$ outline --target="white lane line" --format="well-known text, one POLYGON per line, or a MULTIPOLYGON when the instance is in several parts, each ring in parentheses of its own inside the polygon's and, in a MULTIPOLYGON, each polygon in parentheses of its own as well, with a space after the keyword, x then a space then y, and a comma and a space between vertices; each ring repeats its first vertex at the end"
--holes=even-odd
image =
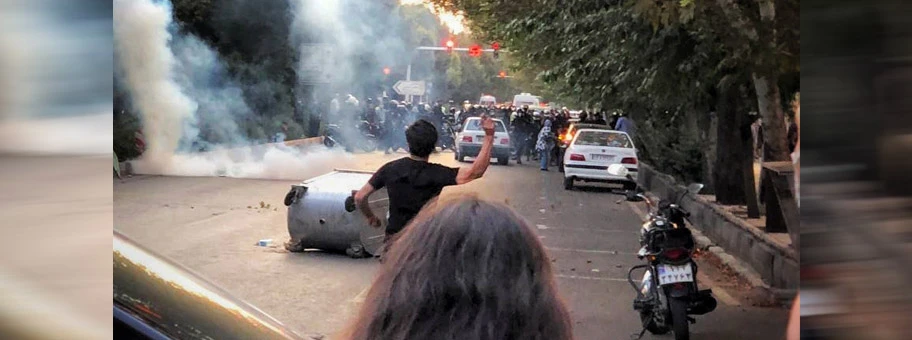
POLYGON ((559 274, 555 276, 559 278, 589 280, 602 281, 627 282, 628 280, 625 278, 618 278, 596 277, 586 276, 568 275, 559 274))
POLYGON ((363 303, 370 288, 370 286, 367 286, 353 298, 350 302, 357 304, 359 304, 363 303))
POLYGON ((604 229, 584 228, 575 228, 553 227, 548 226, 545 228, 537 228, 540 229, 545 229, 557 231, 580 231, 584 232, 607 233, 629 233, 633 234, 638 233, 634 231, 624 230, 608 230, 604 229))
POLYGON ((644 223, 647 219, 646 213, 637 205, 632 202, 626 202, 626 203, 630 209, 634 211, 640 218, 644 223))
POLYGON ((552 247, 545 247, 547 250, 552 251, 576 252, 585 253, 606 254, 619 255, 617 254, 624 255, 631 255, 636 254, 631 252, 621 252, 614 250, 604 250, 582 249, 556 248, 552 247))

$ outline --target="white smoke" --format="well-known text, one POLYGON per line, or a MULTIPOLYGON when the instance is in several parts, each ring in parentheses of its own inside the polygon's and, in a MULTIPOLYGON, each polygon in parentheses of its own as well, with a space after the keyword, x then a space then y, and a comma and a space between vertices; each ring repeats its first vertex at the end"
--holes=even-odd
POLYGON ((351 157, 340 151, 330 151, 317 146, 306 151, 281 145, 251 147, 238 130, 237 120, 251 114, 238 86, 229 79, 215 53, 196 37, 174 34, 170 3, 147 0, 114 0, 114 22, 115 44, 119 79, 130 91, 133 106, 141 115, 147 148, 141 158, 132 163, 136 173, 187 176, 221 176, 252 178, 299 179, 315 175, 313 169, 350 164, 351 157), (219 146, 203 145, 213 151, 202 153, 177 153, 182 149, 200 147, 200 124, 207 123, 207 130, 217 134, 204 140, 218 140, 219 146), (249 145, 228 150, 227 145, 236 146, 249 145))

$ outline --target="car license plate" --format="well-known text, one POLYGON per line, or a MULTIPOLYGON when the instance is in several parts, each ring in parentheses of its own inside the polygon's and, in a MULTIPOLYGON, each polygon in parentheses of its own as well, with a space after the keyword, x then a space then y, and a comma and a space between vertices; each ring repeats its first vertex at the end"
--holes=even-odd
POLYGON ((659 285, 662 285, 681 282, 692 282, 694 281, 692 265, 689 263, 682 265, 671 265, 659 264, 657 267, 659 285))
POLYGON ((484 139, 485 136, 483 135, 480 135, 476 136, 476 139, 478 143, 482 143, 484 139))
POLYGON ((594 161, 611 161, 614 157, 614 156, 602 154, 594 154, 593 153, 592 158, 594 161))

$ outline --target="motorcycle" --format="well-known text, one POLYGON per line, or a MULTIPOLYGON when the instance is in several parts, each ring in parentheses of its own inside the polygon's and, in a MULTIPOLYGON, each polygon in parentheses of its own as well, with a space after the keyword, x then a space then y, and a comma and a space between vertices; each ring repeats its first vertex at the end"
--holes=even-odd
MULTIPOLYGON (((662 200, 657 204, 639 191, 639 186, 635 191, 627 193, 627 199, 637 198, 645 202, 648 208, 648 218, 641 228, 640 239, 641 248, 637 254, 638 259, 645 260, 645 264, 634 266, 628 272, 628 281, 636 292, 632 307, 639 313, 643 328, 640 337, 647 331, 653 334, 665 334, 672 331, 676 340, 689 340, 689 324, 697 322, 691 315, 702 315, 713 311, 717 304, 711 289, 699 290, 696 279, 698 267, 692 256, 696 247, 691 231, 685 226, 685 219, 691 215, 678 204, 687 193, 695 194, 702 190, 703 184, 696 183, 688 186, 686 191, 674 201, 662 200), (641 279, 638 283, 632 278, 636 270, 645 270, 641 279)), ((621 164, 612 164, 607 171, 611 174, 633 180, 625 166, 621 164)), ((615 202, 620 204, 624 199, 615 202)))
POLYGON ((455 151, 455 141, 456 129, 455 122, 453 122, 451 117, 445 117, 442 121, 441 128, 439 132, 438 145, 444 150, 449 149, 455 151))
POLYGON ((357 125, 357 131, 343 131, 342 125, 334 124, 330 124, 326 126, 323 137, 323 143, 326 147, 331 148, 338 144, 343 145, 346 151, 352 152, 355 147, 364 151, 369 152, 373 151, 377 149, 382 131, 381 127, 377 124, 362 120, 357 125), (351 136, 355 138, 346 138, 346 136, 351 136))

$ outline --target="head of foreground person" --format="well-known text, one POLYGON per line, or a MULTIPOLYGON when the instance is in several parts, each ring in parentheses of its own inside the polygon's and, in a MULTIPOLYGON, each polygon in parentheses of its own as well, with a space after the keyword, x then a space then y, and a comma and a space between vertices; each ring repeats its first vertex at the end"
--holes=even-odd
POLYGON ((507 206, 482 200, 471 195, 429 203, 409 225, 391 247, 356 319, 341 338, 355 340, 410 339, 533 339, 572 340, 572 327, 566 306, 558 294, 551 264, 539 239, 526 222, 507 206))

